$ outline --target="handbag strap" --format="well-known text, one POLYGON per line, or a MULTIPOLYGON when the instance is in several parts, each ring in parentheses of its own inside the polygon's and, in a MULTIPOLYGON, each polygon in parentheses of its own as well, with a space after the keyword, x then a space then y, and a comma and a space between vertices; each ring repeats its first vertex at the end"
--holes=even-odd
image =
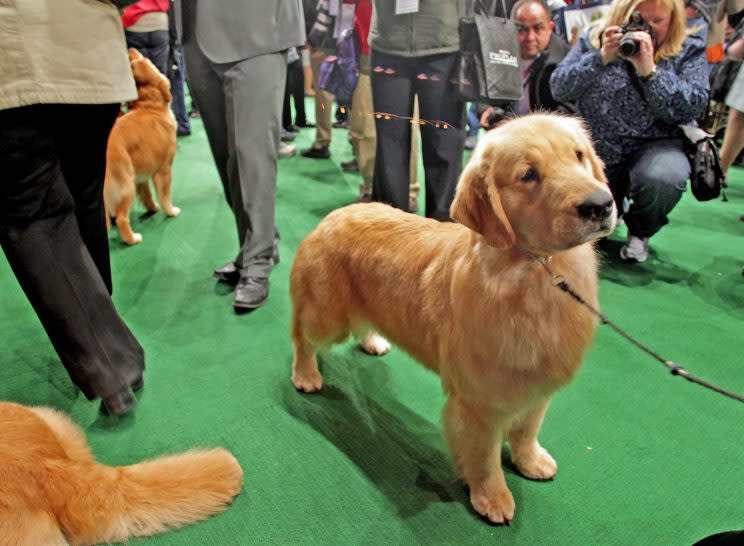
MULTIPOLYGON (((472 13, 478 13, 486 15, 491 15, 495 16, 495 8, 492 4, 491 0, 474 0, 468 3, 469 6, 472 6, 472 13), (478 9, 476 12, 476 7, 478 9)), ((506 3, 505 0, 501 0, 501 2, 503 13, 503 19, 509 19, 510 15, 507 11, 506 3)))

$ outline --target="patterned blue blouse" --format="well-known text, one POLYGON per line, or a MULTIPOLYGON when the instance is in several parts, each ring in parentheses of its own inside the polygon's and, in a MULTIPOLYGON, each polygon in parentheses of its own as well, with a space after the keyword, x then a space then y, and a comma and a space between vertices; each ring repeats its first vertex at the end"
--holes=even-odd
POLYGON ((699 36, 687 36, 681 53, 670 59, 661 59, 657 64, 657 74, 651 81, 641 82, 647 101, 643 101, 631 80, 622 60, 603 66, 599 50, 590 45, 587 34, 580 40, 553 72, 550 81, 551 91, 557 101, 576 101, 579 114, 586 120, 594 139, 597 151, 608 167, 614 167, 627 160, 644 143, 654 139, 678 136, 676 124, 689 124, 699 116, 708 101, 708 75, 705 52, 706 44, 699 36))

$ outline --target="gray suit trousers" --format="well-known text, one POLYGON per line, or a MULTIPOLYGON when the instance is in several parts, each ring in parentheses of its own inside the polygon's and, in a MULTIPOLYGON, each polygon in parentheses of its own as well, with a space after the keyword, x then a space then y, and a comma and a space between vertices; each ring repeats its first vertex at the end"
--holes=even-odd
POLYGON ((265 54, 231 63, 214 63, 206 57, 196 40, 187 36, 183 48, 191 90, 200 111, 214 159, 220 176, 227 201, 235 216, 240 249, 234 261, 243 276, 268 277, 274 263, 273 258, 278 237, 275 225, 275 203, 277 163, 287 59, 285 51, 265 54))

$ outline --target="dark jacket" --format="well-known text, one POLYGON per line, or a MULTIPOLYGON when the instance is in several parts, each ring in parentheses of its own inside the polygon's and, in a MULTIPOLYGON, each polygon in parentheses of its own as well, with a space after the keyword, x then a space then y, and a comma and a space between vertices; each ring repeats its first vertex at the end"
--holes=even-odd
POLYGON ((651 140, 678 137, 677 124, 688 124, 694 121, 708 103, 708 75, 704 40, 695 34, 685 39, 682 51, 676 57, 659 59, 657 74, 653 79, 640 83, 647 100, 642 99, 632 83, 624 62, 602 63, 600 51, 591 45, 587 36, 583 36, 551 75, 551 90, 558 99, 576 101, 578 113, 585 119, 592 133, 598 153, 609 168, 622 164, 643 145, 651 140))
MULTIPOLYGON (((553 34, 546 49, 536 58, 530 67, 527 77, 529 81, 529 102, 531 111, 544 110, 567 113, 574 113, 576 109, 573 102, 567 101, 562 102, 555 99, 550 88, 550 78, 557 65, 561 62, 571 49, 559 36, 553 34)), ((489 117, 489 128, 505 118, 514 116, 514 102, 504 107, 494 107, 489 117)), ((478 104, 479 116, 487 109, 488 105, 478 104)))

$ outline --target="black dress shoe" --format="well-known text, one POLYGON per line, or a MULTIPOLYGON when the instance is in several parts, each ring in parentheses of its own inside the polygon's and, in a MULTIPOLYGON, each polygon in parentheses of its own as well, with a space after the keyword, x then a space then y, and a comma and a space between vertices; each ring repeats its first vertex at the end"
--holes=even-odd
POLYGON ((306 122, 297 122, 296 125, 297 127, 302 128, 314 128, 316 125, 314 123, 310 123, 305 121, 306 122))
POLYGON ((255 309, 261 306, 265 302, 268 297, 269 289, 269 283, 268 278, 254 277, 241 277, 235 289, 233 304, 236 311, 242 311, 255 309))
POLYGON ((105 415, 122 416, 129 412, 137 403, 137 399, 134 394, 132 388, 129 386, 107 397, 102 399, 100 409, 101 413, 105 415))
POLYGON ((342 171, 347 172, 359 172, 359 168, 356 158, 351 160, 342 162, 340 164, 342 171))
POLYGON ((222 267, 214 270, 213 275, 218 281, 230 284, 237 284, 240 279, 240 270, 236 267, 234 262, 230 261, 222 267))
POLYGON ((330 152, 328 146, 321 148, 310 148, 300 153, 304 157, 318 159, 330 159, 330 152))

